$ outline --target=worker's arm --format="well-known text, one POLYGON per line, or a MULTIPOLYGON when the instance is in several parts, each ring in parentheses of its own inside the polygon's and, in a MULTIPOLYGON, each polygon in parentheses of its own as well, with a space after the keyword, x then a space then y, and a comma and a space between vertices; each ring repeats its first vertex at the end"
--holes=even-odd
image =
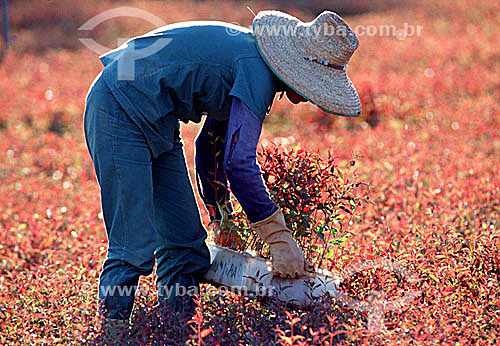
POLYGON ((270 198, 261 176, 261 172, 256 160, 256 152, 263 122, 241 101, 234 96, 230 115, 229 126, 227 121, 218 121, 210 117, 206 118, 203 126, 195 141, 195 161, 197 182, 200 195, 210 215, 211 220, 221 220, 221 215, 216 204, 230 206, 227 202, 229 198, 226 171, 229 176, 233 193, 240 203, 252 222, 263 220, 277 210, 275 205, 270 198))
POLYGON ((224 161, 224 171, 230 183, 231 191, 240 203, 248 218, 252 223, 266 219, 278 209, 271 199, 265 185, 261 175, 261 171, 256 159, 256 155, 257 147, 262 127, 262 121, 239 99, 233 96, 232 106, 225 140, 224 161))
POLYGON ((229 198, 229 192, 227 186, 227 179, 223 167, 225 137, 228 121, 219 121, 207 116, 202 129, 195 140, 195 165, 198 188, 201 197, 210 215, 210 220, 221 220, 221 215, 216 204, 225 205, 230 208, 230 204, 227 202, 229 198))
POLYGON ((250 222, 250 226, 269 247, 272 258, 273 274, 289 278, 301 277, 312 268, 304 261, 303 253, 291 235, 291 231, 287 228, 283 214, 276 206, 271 199, 262 178, 260 168, 256 159, 256 151, 262 127, 262 121, 241 101, 237 98, 233 98, 229 122, 225 142, 224 169, 231 186, 231 190, 242 206, 250 222))

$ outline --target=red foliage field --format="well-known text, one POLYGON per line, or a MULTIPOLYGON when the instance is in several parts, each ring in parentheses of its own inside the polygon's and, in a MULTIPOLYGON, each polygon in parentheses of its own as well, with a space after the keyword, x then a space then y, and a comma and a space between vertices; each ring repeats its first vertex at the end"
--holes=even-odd
MULTIPOLYGON (((329 268, 345 276, 342 288, 344 299, 319 301, 313 309, 303 310, 230 294, 201 295, 197 316, 183 324, 173 321, 158 325, 153 276, 142 280, 143 289, 136 302, 135 320, 137 344, 163 344, 280 345, 339 344, 354 345, 497 345, 500 341, 500 80, 500 3, 487 0, 424 0, 404 7, 346 18, 350 25, 423 25, 422 35, 399 38, 363 35, 348 70, 361 95, 364 115, 359 119, 345 119, 328 115, 310 105, 293 106, 285 101, 276 101, 264 127, 262 146, 274 144, 324 154, 333 151, 342 169, 353 171, 370 186, 368 197, 358 213, 362 221, 351 220, 346 241, 333 247, 329 268)), ((26 29, 19 29, 16 45, 0 66, 0 345, 77 345, 99 343, 96 313, 97 280, 105 253, 106 239, 100 211, 99 191, 83 136, 82 115, 86 91, 101 67, 96 55, 84 47, 68 49, 28 49, 45 37, 34 38, 26 29)), ((138 1, 126 3, 154 12, 168 23, 186 19, 217 19, 249 25, 252 16, 242 3, 183 1, 167 3, 138 1)), ((134 21, 133 29, 121 22, 100 36, 113 42, 119 33, 139 34, 151 28, 134 21)), ((83 21, 101 11, 122 3, 103 0, 96 8, 83 2, 77 6, 83 21)), ((194 136, 199 127, 191 123, 182 128, 188 162, 192 170, 194 136)), ((44 8, 30 7, 30 13, 44 19, 44 8)), ((65 4, 59 14, 67 16, 72 7, 65 4)), ((266 7, 256 2, 251 7, 255 11, 266 7)), ((14 11, 14 21, 23 17, 14 11)), ((297 16, 312 18, 295 10, 297 16)))

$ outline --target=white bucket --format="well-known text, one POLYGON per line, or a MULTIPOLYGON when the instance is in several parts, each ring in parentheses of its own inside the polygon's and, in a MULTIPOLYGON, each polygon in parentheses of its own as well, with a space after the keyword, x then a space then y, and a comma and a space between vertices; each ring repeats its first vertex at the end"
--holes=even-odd
POLYGON ((284 279, 277 277, 273 277, 271 270, 271 263, 262 258, 253 256, 247 253, 237 251, 211 243, 207 243, 211 254, 211 267, 209 271, 205 276, 208 281, 218 286, 225 286, 235 292, 265 296, 270 296, 285 302, 293 303, 299 306, 307 306, 316 298, 328 294, 333 297, 337 297, 340 283, 340 278, 332 275, 331 273, 325 272, 311 274, 299 279, 284 279))

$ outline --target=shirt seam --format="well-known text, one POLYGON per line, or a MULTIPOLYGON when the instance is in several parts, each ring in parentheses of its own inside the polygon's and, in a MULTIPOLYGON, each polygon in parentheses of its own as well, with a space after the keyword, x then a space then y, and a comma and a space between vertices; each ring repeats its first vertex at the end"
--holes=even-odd
POLYGON ((249 55, 247 56, 243 55, 245 56, 240 56, 234 60, 231 66, 231 70, 234 71, 234 65, 241 60, 246 59, 259 59, 263 62, 265 63, 260 55, 249 55))

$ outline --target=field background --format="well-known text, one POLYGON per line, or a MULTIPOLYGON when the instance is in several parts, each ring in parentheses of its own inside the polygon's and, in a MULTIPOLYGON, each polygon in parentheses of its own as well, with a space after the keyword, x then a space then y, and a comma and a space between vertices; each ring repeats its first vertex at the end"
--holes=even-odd
MULTIPOLYGON (((171 23, 183 20, 212 19, 250 25, 253 16, 246 7, 256 11, 277 7, 309 21, 324 7, 346 14, 349 25, 423 25, 422 35, 400 40, 396 37, 360 36, 360 46, 347 69, 362 98, 364 115, 358 119, 332 117, 310 105, 293 106, 286 101, 276 101, 265 124, 261 144, 335 153, 342 168, 355 172, 370 185, 369 199, 359 213, 363 221, 350 224, 347 242, 335 247, 330 269, 336 273, 369 260, 387 259, 409 270, 420 279, 412 283, 396 272, 374 268, 352 275, 343 285, 343 289, 358 300, 368 299, 381 290, 387 299, 402 297, 411 289, 421 293, 408 305, 383 314, 384 324, 377 334, 368 329, 369 313, 337 304, 320 305, 311 311, 264 306, 253 300, 228 294, 216 297, 202 297, 203 309, 192 323, 174 330, 176 343, 207 344, 328 344, 395 345, 494 345, 500 343, 500 242, 499 238, 500 192, 500 2, 485 0, 430 0, 402 2, 346 1, 247 2, 239 1, 72 1, 10 0, 12 45, 0 65, 0 345, 80 345, 95 338, 95 316, 98 275, 105 255, 106 239, 100 211, 99 192, 82 132, 82 115, 87 88, 102 67, 96 55, 79 43, 78 38, 91 36, 104 45, 115 47, 117 37, 131 37, 152 29, 151 25, 138 19, 122 18, 103 23, 90 34, 78 32, 78 27, 99 12, 123 5, 144 9, 171 23)), ((191 124, 182 127, 186 156, 193 172, 193 139, 199 126, 191 124)), ((137 297, 138 314, 146 320, 155 304, 153 288, 150 293, 137 297)), ((141 280, 144 287, 153 287, 154 276, 141 280)))

